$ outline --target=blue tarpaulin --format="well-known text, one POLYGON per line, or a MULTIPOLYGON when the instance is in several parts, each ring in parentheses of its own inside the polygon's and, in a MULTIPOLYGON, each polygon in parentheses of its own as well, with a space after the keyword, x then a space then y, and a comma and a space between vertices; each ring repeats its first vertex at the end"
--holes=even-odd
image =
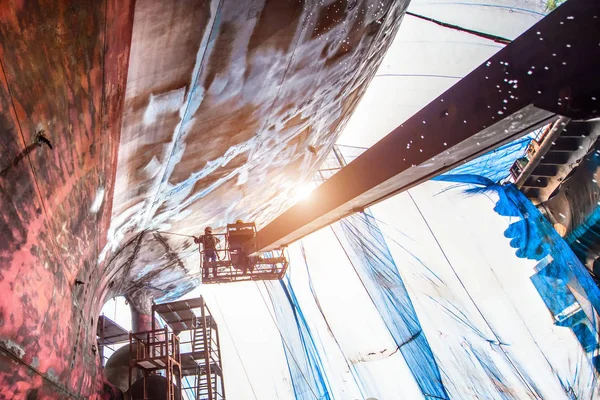
POLYGON ((598 312, 600 305, 600 290, 567 244, 526 197, 512 185, 500 185, 514 160, 522 155, 531 138, 525 138, 484 156, 398 197, 395 206, 387 205, 395 217, 404 216, 406 224, 378 220, 371 211, 350 216, 291 247, 292 266, 286 280, 267 285, 280 330, 296 399, 346 399, 344 392, 358 393, 363 398, 413 398, 436 399, 497 398, 501 399, 536 398, 590 399, 598 395, 598 312), (470 220, 454 230, 456 236, 470 233, 472 240, 447 240, 453 235, 446 230, 457 218, 470 220), (360 306, 344 293, 334 297, 330 292, 343 290, 338 284, 348 285, 366 306, 360 306), (477 226, 478 219, 493 221, 493 226, 480 226, 480 236, 470 230, 477 226), (462 203, 491 204, 485 207, 471 208, 463 215, 462 203), (395 360, 396 370, 380 370, 386 359, 395 360), (499 246, 485 236, 492 230, 503 244, 499 246), (446 208, 448 222, 444 220, 440 205, 446 208), (366 340, 364 329, 375 332, 366 340), (403 382, 398 387, 391 383, 391 379, 403 382), (372 321, 366 329, 360 321, 372 321), (366 349, 382 347, 379 353, 366 349), (429 215, 433 209, 438 217, 429 215), (488 263, 476 265, 475 260, 488 263))

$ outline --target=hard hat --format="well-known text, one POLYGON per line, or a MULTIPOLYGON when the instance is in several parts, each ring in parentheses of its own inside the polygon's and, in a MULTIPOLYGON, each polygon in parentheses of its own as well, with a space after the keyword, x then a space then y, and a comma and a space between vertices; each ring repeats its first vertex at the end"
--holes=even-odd
POLYGON ((238 220, 237 219, 236 224, 243 224, 243 221, 242 220, 238 220))
POLYGON ((210 226, 205 228, 205 232, 210 233, 212 233, 212 229, 210 226))

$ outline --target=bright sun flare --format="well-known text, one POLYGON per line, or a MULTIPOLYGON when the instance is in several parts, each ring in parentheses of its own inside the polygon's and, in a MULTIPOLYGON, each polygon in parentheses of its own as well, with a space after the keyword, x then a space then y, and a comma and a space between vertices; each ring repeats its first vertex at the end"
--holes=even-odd
POLYGON ((297 202, 305 200, 309 197, 311 193, 314 189, 313 185, 308 184, 304 184, 297 187, 294 191, 294 197, 296 201, 297 202))

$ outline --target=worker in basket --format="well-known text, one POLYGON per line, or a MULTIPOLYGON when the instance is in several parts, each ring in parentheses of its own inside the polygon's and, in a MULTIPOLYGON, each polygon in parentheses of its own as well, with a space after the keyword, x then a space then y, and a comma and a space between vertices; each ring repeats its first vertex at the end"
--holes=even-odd
POLYGON ((252 228, 243 226, 244 224, 242 220, 237 220, 233 229, 228 232, 228 240, 232 263, 235 268, 241 270, 243 274, 247 274, 248 270, 253 271, 253 266, 250 259, 247 254, 246 246, 248 245, 248 241, 254 237, 254 232, 252 228))
MULTIPOLYGON (((213 276, 216 277, 217 273, 217 267, 216 262, 218 258, 217 255, 216 247, 220 240, 216 237, 212 235, 212 229, 210 226, 205 228, 204 234, 198 237, 194 237, 194 242, 197 244, 202 244, 203 249, 204 253, 204 262, 213 262, 213 276)), ((204 267, 203 270, 203 277, 208 279, 209 273, 208 268, 204 267)))

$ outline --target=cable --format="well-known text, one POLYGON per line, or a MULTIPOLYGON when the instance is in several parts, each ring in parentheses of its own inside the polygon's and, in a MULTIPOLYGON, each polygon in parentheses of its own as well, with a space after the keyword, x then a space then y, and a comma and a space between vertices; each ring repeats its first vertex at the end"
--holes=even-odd
MULTIPOLYGON (((319 400, 319 396, 315 392, 312 387, 310 383, 304 374, 298 362, 295 358, 288 344, 287 344, 283 335, 273 314, 270 309, 262 292, 258 286, 258 281, 254 281, 256 287, 259 292, 264 303, 279 333, 283 343, 291 357, 311 391, 315 397, 316 400, 319 400)), ((263 285, 265 286, 265 290, 269 290, 266 288, 266 284, 263 280, 263 285)))
POLYGON ((466 28, 456 25, 440 21, 432 18, 406 11, 406 14, 429 22, 432 22, 443 27, 453 29, 470 34, 499 43, 504 44, 510 44, 511 40, 495 35, 477 31, 466 28))
POLYGON ((365 151, 369 149, 368 147, 358 146, 349 145, 343 144, 335 144, 336 147, 341 148, 339 147, 347 148, 363 150, 365 150, 365 151))
POLYGON ((160 231, 156 230, 152 232, 154 232, 162 234, 165 234, 179 236, 193 238, 195 238, 195 236, 191 235, 182 234, 170 232, 162 231, 160 231))
POLYGON ((397 73, 385 73, 387 74, 383 74, 375 75, 375 78, 382 77, 417 77, 438 78, 457 79, 461 79, 464 77, 458 76, 449 75, 427 74, 419 74, 397 73))
MULTIPOLYGON (((313 285, 313 281, 310 272, 304 246, 302 242, 300 242, 301 251, 305 266, 308 277, 309 287, 316 305, 325 323, 330 334, 337 346, 339 351, 343 356, 345 362, 349 372, 351 375, 359 391, 363 400, 366 398, 363 392, 363 386, 361 381, 359 384, 359 379, 356 377, 355 370, 350 364, 342 347, 332 329, 328 321, 322 308, 319 300, 313 285)), ((397 350, 400 348, 398 346, 397 350)))
POLYGON ((396 231, 402 235, 403 236, 414 241, 412 238, 402 231, 396 227, 384 221, 379 219, 375 217, 370 211, 369 216, 366 220, 369 224, 371 226, 374 228, 379 230, 382 234, 387 236, 391 239, 394 240, 393 238, 382 231, 381 230, 378 226, 374 224, 369 220, 370 218, 374 219, 377 223, 380 223, 396 231))
POLYGON ((226 321, 225 316, 217 300, 216 296, 214 296, 215 304, 221 315, 226 329, 229 336, 230 337, 237 355, 247 380, 250 385, 253 394, 255 399, 258 400, 258 398, 243 362, 230 330, 226 321))
MULTIPOLYGON (((443 5, 461 5, 465 6, 486 7, 497 8, 509 10, 509 12, 513 12, 517 11, 530 14, 537 15, 544 17, 547 14, 533 10, 525 8, 519 7, 508 6, 493 4, 477 3, 455 2, 444 2, 443 5)), ((432 2, 431 4, 437 4, 432 2)), ((422 4, 427 4, 426 2, 422 4)), ((437 3, 438 5, 442 3, 437 3)))

